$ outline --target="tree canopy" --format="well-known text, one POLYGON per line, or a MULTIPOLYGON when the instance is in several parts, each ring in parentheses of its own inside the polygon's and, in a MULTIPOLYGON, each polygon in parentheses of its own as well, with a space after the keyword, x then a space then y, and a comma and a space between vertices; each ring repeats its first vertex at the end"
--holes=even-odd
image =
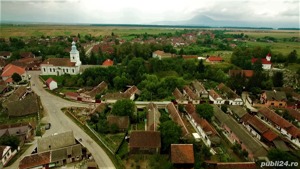
POLYGON ((162 147, 162 151, 164 152, 168 152, 171 144, 175 144, 179 143, 179 141, 181 136, 182 130, 181 132, 181 127, 176 124, 176 123, 171 120, 169 120, 160 124, 159 129, 159 130, 161 133, 162 147))
POLYGON ((17 73, 13 73, 12 77, 13 81, 17 83, 21 81, 22 79, 22 77, 17 73))
POLYGON ((196 112, 202 117, 208 121, 211 121, 211 119, 213 116, 213 108, 210 104, 204 103, 206 104, 198 104, 196 107, 196 112))
POLYGON ((121 99, 123 100, 118 100, 113 106, 111 113, 115 115, 122 116, 129 116, 132 120, 135 110, 135 105, 133 101, 129 99, 121 99))

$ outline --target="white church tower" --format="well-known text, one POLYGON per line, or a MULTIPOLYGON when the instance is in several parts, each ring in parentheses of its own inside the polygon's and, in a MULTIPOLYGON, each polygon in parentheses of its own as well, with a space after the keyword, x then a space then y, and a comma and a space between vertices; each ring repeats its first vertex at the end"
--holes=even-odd
POLYGON ((70 52, 70 61, 74 63, 74 62, 76 63, 75 66, 80 66, 81 64, 79 53, 79 51, 77 49, 75 44, 76 44, 73 40, 72 44, 72 48, 70 52))

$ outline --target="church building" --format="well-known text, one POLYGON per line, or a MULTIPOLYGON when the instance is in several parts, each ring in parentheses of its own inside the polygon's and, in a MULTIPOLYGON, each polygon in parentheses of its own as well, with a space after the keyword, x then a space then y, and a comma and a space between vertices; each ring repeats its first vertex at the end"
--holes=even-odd
POLYGON ((42 75, 55 75, 59 76, 65 74, 75 75, 80 73, 80 69, 81 63, 79 55, 79 51, 77 49, 74 40, 72 43, 72 49, 70 52, 70 58, 49 58, 41 63, 40 68, 41 66, 42 75))

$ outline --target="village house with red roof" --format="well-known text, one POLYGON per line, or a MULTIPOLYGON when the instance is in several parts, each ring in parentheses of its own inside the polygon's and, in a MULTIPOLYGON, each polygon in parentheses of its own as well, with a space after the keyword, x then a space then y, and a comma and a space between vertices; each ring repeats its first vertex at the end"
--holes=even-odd
POLYGON ((211 89, 208 94, 209 94, 209 99, 212 103, 213 101, 213 104, 224 104, 226 100, 221 97, 215 90, 211 89))
POLYGON ((110 59, 106 59, 102 64, 102 66, 110 66, 114 65, 114 61, 113 61, 110 59))
POLYGON ((194 155, 193 144, 171 144, 171 151, 170 156, 171 162, 174 166, 175 168, 179 168, 192 169, 194 166, 195 158, 194 160, 194 155))
POLYGON ((7 65, 3 68, 3 71, 1 75, 3 81, 7 83, 8 84, 12 84, 13 82, 12 75, 15 73, 19 74, 21 77, 23 82, 23 80, 28 80, 29 76, 28 77, 27 73, 24 68, 11 64, 9 64, 7 65))
POLYGON ((170 58, 174 57, 174 54, 168 53, 164 53, 166 52, 158 50, 152 53, 152 55, 153 58, 158 58, 159 60, 163 59, 170 58))
POLYGON ((222 57, 218 56, 209 56, 206 60, 206 62, 214 63, 223 62, 224 61, 222 57))
POLYGON ((79 55, 79 52, 76 47, 75 42, 72 42, 72 49, 70 52, 70 58, 49 58, 42 62, 40 66, 41 67, 42 75, 55 75, 59 76, 64 74, 68 74, 73 75, 79 74, 80 70, 81 63, 79 55))
MULTIPOLYGON (((270 70, 272 68, 271 55, 269 52, 266 57, 267 58, 261 58, 262 66, 263 69, 266 70, 270 70)), ((252 65, 253 64, 258 61, 259 58, 252 58, 251 63, 252 61, 252 65)))
POLYGON ((51 90, 53 90, 57 88, 58 87, 57 82, 50 77, 50 78, 47 79, 46 82, 45 81, 47 87, 51 90))

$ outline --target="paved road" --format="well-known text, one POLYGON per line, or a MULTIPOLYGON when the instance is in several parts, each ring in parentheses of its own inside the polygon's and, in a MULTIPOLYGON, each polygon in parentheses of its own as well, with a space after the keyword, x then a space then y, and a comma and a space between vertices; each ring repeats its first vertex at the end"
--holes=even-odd
MULTIPOLYGON (((46 133, 42 136, 48 136, 52 134, 72 130, 76 138, 82 138, 82 144, 90 151, 98 165, 102 169, 115 169, 115 167, 110 159, 101 147, 96 143, 79 127, 61 111, 61 108, 66 107, 74 106, 79 107, 89 107, 89 104, 84 104, 72 102, 63 99, 49 93, 43 89, 43 85, 39 79, 38 75, 42 72, 38 71, 30 71, 29 73, 32 77, 31 79, 32 89, 36 94, 40 96, 42 103, 46 113, 45 117, 41 120, 44 122, 49 122, 52 124, 51 129, 46 131, 46 133)), ((20 158, 16 163, 9 167, 15 168, 19 163, 20 158)), ((26 155, 30 154, 30 150, 36 145, 32 145, 29 150, 25 152, 26 155)))
POLYGON ((244 102, 245 106, 253 112, 257 112, 258 110, 251 105, 248 101, 247 99, 248 95, 248 93, 247 92, 243 92, 242 95, 242 99, 244 102))

